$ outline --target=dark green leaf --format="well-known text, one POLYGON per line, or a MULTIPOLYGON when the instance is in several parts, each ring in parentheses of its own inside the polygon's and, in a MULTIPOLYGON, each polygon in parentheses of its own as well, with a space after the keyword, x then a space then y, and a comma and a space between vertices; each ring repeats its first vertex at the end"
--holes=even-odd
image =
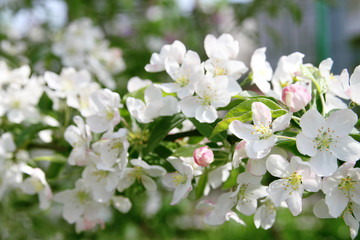
POLYGON ((150 132, 150 136, 149 137, 147 146, 144 151, 144 155, 145 155, 152 151, 168 134, 170 130, 174 128, 180 124, 185 120, 184 116, 180 114, 175 114, 177 115, 171 116, 162 117, 158 119, 152 124, 152 128, 150 132))
POLYGON ((219 120, 209 124, 210 123, 201 123, 195 119, 193 118, 190 119, 190 120, 195 126, 198 131, 204 136, 215 142, 221 142, 225 141, 227 134, 225 133, 212 135, 212 133, 216 125, 219 120))

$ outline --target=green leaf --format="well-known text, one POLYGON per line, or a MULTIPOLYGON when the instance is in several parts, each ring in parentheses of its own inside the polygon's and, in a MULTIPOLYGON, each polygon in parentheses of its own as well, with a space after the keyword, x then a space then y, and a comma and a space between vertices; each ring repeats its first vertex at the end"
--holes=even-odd
POLYGON ((204 145, 192 145, 190 146, 185 146, 178 148, 173 152, 173 156, 178 157, 192 157, 195 150, 196 149, 204 145))
POLYGON ((145 155, 152 151, 168 134, 170 130, 174 128, 180 124, 185 120, 184 116, 180 114, 175 114, 177 115, 171 116, 162 117, 158 119, 152 124, 152 128, 150 131, 150 135, 148 141, 147 147, 145 149, 143 153, 145 155))
POLYGON ((278 104, 271 100, 266 98, 261 97, 257 97, 243 102, 229 111, 224 118, 224 120, 220 121, 215 127, 210 137, 211 138, 228 129, 229 124, 233 121, 236 120, 243 122, 251 121, 252 119, 252 114, 251 107, 252 103, 257 102, 261 102, 268 106, 271 110, 272 116, 274 118, 281 116, 287 113, 287 110, 281 108, 278 104))
POLYGON ((297 156, 304 158, 309 158, 308 156, 301 154, 298 150, 296 145, 296 141, 294 140, 285 140, 283 141, 278 141, 276 144, 276 146, 280 147, 292 153, 297 156))
POLYGON ((212 135, 212 133, 216 125, 219 120, 218 120, 213 123, 201 123, 194 118, 190 118, 190 120, 194 125, 199 132, 204 136, 208 138, 212 141, 217 142, 222 142, 226 140, 227 135, 225 132, 224 134, 212 135))
POLYGON ((229 177, 225 182, 222 187, 224 189, 229 189, 233 187, 237 184, 237 178, 239 174, 239 173, 238 169, 233 169, 230 171, 230 175, 229 177))
POLYGON ((198 199, 203 196, 207 181, 208 175, 209 174, 204 174, 200 177, 196 190, 196 195, 195 193, 196 199, 198 199))
POLYGON ((349 134, 353 139, 359 142, 360 142, 360 134, 349 134))

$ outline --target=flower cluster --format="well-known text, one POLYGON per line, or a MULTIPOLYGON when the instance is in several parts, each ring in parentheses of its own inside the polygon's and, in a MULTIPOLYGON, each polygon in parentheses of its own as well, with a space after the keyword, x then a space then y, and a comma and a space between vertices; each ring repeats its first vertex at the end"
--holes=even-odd
POLYGON ((132 208, 133 193, 148 192, 149 198, 173 191, 170 205, 175 205, 186 199, 197 201, 195 214, 203 214, 205 224, 218 225, 230 220, 242 224, 241 215, 254 216, 254 226, 269 229, 275 222, 277 208, 288 208, 294 217, 302 213, 305 194, 319 200, 314 207, 314 215, 320 218, 336 218, 341 216, 349 227, 352 239, 357 236, 360 218, 360 172, 356 165, 360 155, 358 116, 353 107, 360 104, 357 93, 360 80, 360 66, 350 75, 346 69, 338 76, 331 73, 332 59, 326 59, 317 67, 303 61, 304 55, 298 52, 281 57, 274 71, 266 60, 265 47, 255 50, 248 69, 238 58, 239 44, 229 33, 219 36, 209 35, 205 37, 204 46, 208 59, 201 61, 199 55, 179 41, 163 46, 159 53, 153 53, 145 68, 147 72, 166 72, 169 83, 155 83, 135 77, 128 81, 128 93, 123 97, 111 90, 115 85, 110 75, 122 70, 121 58, 110 58, 108 46, 100 31, 85 19, 70 25, 59 42, 53 48, 67 67, 58 74, 48 71, 42 76, 30 76, 30 68, 26 66, 12 70, 4 63, 0 63, 0 109, 1 123, 9 129, 0 133, 0 198, 12 189, 20 189, 27 194, 38 194, 41 209, 46 209, 56 202, 63 204, 63 218, 70 223, 75 223, 77 231, 89 230, 99 226, 103 228, 110 217, 112 207, 125 214, 132 208), (64 165, 64 158, 70 169, 81 169, 71 187, 48 184, 46 168, 39 161, 60 161, 64 165), (103 89, 91 77, 90 72, 96 73, 98 78, 107 88, 103 89), (34 151, 35 147, 51 149, 51 153, 47 155, 34 151), (258 92, 244 90, 248 85, 256 85, 258 92))

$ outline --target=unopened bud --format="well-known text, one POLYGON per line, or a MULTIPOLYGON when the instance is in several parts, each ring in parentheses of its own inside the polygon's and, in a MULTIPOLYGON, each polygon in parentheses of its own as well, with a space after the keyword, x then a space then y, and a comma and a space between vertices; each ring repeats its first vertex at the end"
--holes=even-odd
POLYGON ((298 84, 293 84, 284 88, 282 92, 282 101, 289 107, 291 112, 296 112, 303 108, 304 107, 310 102, 311 98, 311 94, 308 92, 306 87, 298 84))
POLYGON ((208 148, 208 146, 204 146, 199 148, 194 151, 193 155, 195 163, 199 165, 199 166, 206 167, 210 165, 214 160, 214 155, 211 149, 208 148))

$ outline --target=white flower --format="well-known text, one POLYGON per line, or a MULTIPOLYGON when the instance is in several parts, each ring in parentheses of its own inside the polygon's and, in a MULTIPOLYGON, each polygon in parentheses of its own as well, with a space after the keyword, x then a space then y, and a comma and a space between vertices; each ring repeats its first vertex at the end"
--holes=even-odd
MULTIPOLYGON (((358 233, 359 228, 360 214, 360 205, 354 202, 348 202, 346 207, 344 211, 342 213, 342 218, 343 218, 346 225, 349 226, 350 230, 350 235, 352 239, 355 239, 358 233)), ((325 202, 325 199, 322 199, 315 204, 313 210, 316 217, 321 218, 335 218, 329 214, 329 209, 325 202)))
POLYGON ((108 170, 112 170, 115 166, 119 167, 123 171, 127 164, 127 152, 129 145, 126 137, 127 133, 126 129, 121 128, 116 132, 108 132, 102 136, 102 137, 99 141, 95 142, 92 146, 93 149, 96 154, 93 159, 93 161, 96 165, 98 169, 108 170))
POLYGON ((205 38, 204 42, 204 46, 206 53, 209 58, 227 60, 236 58, 239 52, 239 42, 233 39, 233 37, 229 34, 223 34, 218 38, 211 34, 208 34, 205 38))
POLYGON ((353 168, 355 162, 347 162, 340 167, 334 174, 328 177, 324 178, 322 190, 326 194, 325 201, 329 209, 329 214, 334 217, 340 216, 350 201, 360 205, 360 168, 353 168))
POLYGON ((279 148, 275 146, 270 152, 268 155, 262 158, 258 159, 249 158, 247 162, 247 168, 250 173, 256 176, 262 176, 267 172, 266 165, 266 161, 269 155, 273 154, 277 154, 282 156, 285 158, 287 158, 287 151, 281 148, 279 148))
POLYGON ((152 84, 152 81, 148 79, 146 79, 144 80, 138 77, 133 77, 131 78, 130 78, 127 85, 127 89, 129 93, 134 92, 148 86, 152 84))
POLYGON ((173 61, 179 64, 181 64, 185 54, 186 50, 186 49, 183 43, 177 40, 170 45, 165 45, 161 48, 160 53, 153 53, 150 60, 150 64, 145 65, 145 70, 148 72, 159 72, 165 70, 165 61, 173 61))
POLYGON ((277 99, 281 99, 281 95, 283 87, 287 86, 293 83, 294 82, 294 78, 297 78, 300 74, 301 76, 301 70, 300 68, 304 54, 297 52, 296 52, 287 56, 283 56, 279 59, 278 64, 271 81, 273 88, 273 92, 270 94, 272 95, 277 99))
POLYGON ((348 135, 354 127, 354 126, 357 121, 357 115, 351 110, 340 110, 332 113, 327 120, 319 113, 315 110, 311 109, 303 115, 300 121, 300 125, 302 129, 301 133, 296 136, 296 144, 300 153, 308 155, 311 157, 310 164, 313 171, 320 176, 328 176, 334 173, 337 168, 337 158, 344 161, 357 161, 360 157, 360 143, 356 141, 348 135))
POLYGON ((260 102, 253 102, 252 105, 252 109, 253 121, 254 125, 243 123, 235 119, 229 126, 229 130, 235 135, 239 138, 247 141, 245 145, 245 149, 247 154, 249 158, 256 158, 256 159, 265 157, 271 150, 277 141, 277 137, 273 133, 277 131, 283 130, 287 128, 290 122, 291 118, 291 114, 289 113, 282 116, 278 118, 272 122, 272 118, 270 109, 264 104, 260 102))
POLYGON ((240 212, 244 214, 249 216, 255 213, 257 206, 257 199, 264 197, 268 195, 267 191, 267 187, 261 185, 260 182, 263 177, 253 176, 248 172, 244 172, 239 174, 237 180, 238 186, 235 192, 234 191, 232 197, 236 196, 237 199, 236 204, 236 209, 240 212))
POLYGON ((165 92, 172 93, 176 92, 178 97, 182 99, 187 96, 193 96, 197 82, 204 77, 204 71, 202 66, 200 62, 200 58, 196 52, 190 50, 186 52, 181 65, 177 62, 173 61, 165 61, 165 67, 167 72, 170 76, 175 82, 173 83, 167 83, 161 84, 161 87, 165 92))
POLYGON ((82 173, 82 177, 84 181, 85 186, 91 189, 92 195, 94 200, 98 202, 108 202, 111 197, 112 197, 117 186, 120 178, 119 169, 116 168, 107 170, 99 169, 93 164, 88 164, 82 173))
POLYGON ((85 124, 82 118, 76 115, 73 120, 77 126, 71 125, 65 130, 64 137, 66 141, 70 143, 73 148, 69 156, 68 161, 69 165, 76 165, 81 166, 85 165, 88 161, 88 153, 90 150, 90 143, 92 138, 89 126, 85 124))
POLYGON ((156 118, 160 116, 171 116, 179 112, 178 102, 176 98, 169 95, 164 97, 160 88, 154 85, 150 85, 150 86, 146 88, 144 97, 145 99, 145 104, 142 100, 129 97, 127 98, 126 103, 128 109, 131 115, 135 117, 139 123, 148 123, 152 121, 156 118))
POLYGON ((175 168, 176 172, 168 173, 167 174, 163 176, 162 181, 164 185, 170 189, 174 190, 173 197, 172 202, 171 200, 171 205, 176 205, 181 199, 186 198, 188 194, 192 189, 191 180, 192 182, 193 176, 193 171, 192 167, 180 159, 172 157, 171 157, 167 159, 173 166, 175 168))
POLYGON ((111 199, 114 206, 117 210, 123 213, 126 213, 131 210, 132 204, 128 198, 121 196, 113 196, 111 199))
POLYGON ((266 230, 270 229, 273 225, 275 221, 276 215, 276 208, 273 202, 267 197, 262 201, 263 203, 256 211, 254 217, 254 223, 256 227, 257 228, 261 227, 265 230, 266 230))
POLYGON ((37 193, 39 198, 40 206, 41 209, 46 209, 50 207, 50 203, 52 198, 52 192, 49 185, 46 180, 44 172, 41 169, 37 168, 32 168, 26 165, 21 165, 20 170, 21 168, 21 171, 31 176, 27 178, 20 185, 23 192, 27 194, 33 194, 37 193))
POLYGON ((150 177, 158 177, 162 176, 166 174, 166 170, 162 167, 157 165, 150 165, 148 164, 144 161, 140 159, 133 159, 129 162, 135 167, 133 168, 126 168, 123 176, 120 180, 119 185, 118 183, 117 189, 121 192, 123 191, 130 186, 135 182, 135 180, 141 181, 141 182, 148 191, 155 191, 157 188, 155 181, 150 177))
POLYGON ((360 105, 360 97, 358 93, 359 93, 360 89, 360 66, 357 66, 349 79, 349 75, 346 69, 344 70, 343 71, 340 76, 340 80, 344 91, 347 97, 357 104, 360 105))
POLYGON ((236 213, 230 210, 233 206, 225 206, 224 208, 224 204, 223 200, 227 199, 227 195, 230 193, 226 193, 221 195, 218 199, 217 203, 215 204, 212 202, 207 200, 203 200, 199 202, 196 206, 196 210, 200 210, 205 212, 204 222, 207 224, 212 225, 220 225, 224 223, 226 221, 233 220, 236 222, 245 226, 247 224, 240 219, 236 213))
POLYGON ((115 126, 120 122, 120 117, 119 108, 121 107, 119 94, 111 91, 108 89, 99 90, 94 92, 90 95, 90 106, 93 110, 94 114, 86 118, 87 123, 92 131, 96 133, 106 132, 107 130, 112 131, 115 126))
POLYGON ((232 169, 231 164, 232 163, 227 163, 221 166, 220 166, 208 173, 208 176, 207 183, 204 190, 204 195, 208 195, 212 187, 213 190, 214 189, 219 188, 223 182, 224 182, 229 178, 230 174, 230 170, 232 169))
POLYGON ((239 94, 242 90, 240 86, 236 80, 240 78, 248 69, 243 62, 236 60, 239 50, 239 42, 233 39, 233 37, 229 34, 223 34, 218 38, 210 34, 206 36, 204 42, 204 46, 206 53, 209 58, 204 64, 207 74, 215 78, 218 76, 225 76, 228 78, 228 82, 227 91, 233 96, 239 94))
POLYGON ((79 179, 76 183, 75 189, 70 190, 66 190, 58 193, 54 196, 54 200, 60 203, 64 203, 63 211, 63 215, 64 219, 70 223, 74 223, 80 219, 84 213, 85 209, 95 207, 91 204, 94 203, 91 192, 91 189, 85 187, 83 179, 79 179))
POLYGON ((304 190, 312 192, 317 192, 320 187, 320 178, 311 172, 309 163, 303 162, 300 158, 296 156, 292 157, 290 163, 286 159, 280 155, 273 154, 267 159, 266 166, 268 171, 274 176, 282 178, 283 179, 276 180, 270 183, 268 192, 272 200, 276 206, 280 206, 281 202, 285 201, 293 215, 296 216, 301 213, 302 209, 302 197, 304 190))
POLYGON ((270 91, 270 85, 269 81, 270 81, 272 77, 273 71, 270 65, 266 60, 266 56, 265 54, 266 48, 260 48, 255 50, 251 58, 250 67, 251 67, 252 75, 252 80, 260 90, 264 93, 266 93, 270 91))
POLYGON ((219 76, 214 78, 208 75, 200 81, 197 85, 195 89, 197 96, 188 96, 181 100, 179 104, 182 111, 187 117, 194 117, 200 122, 206 122, 210 123, 215 121, 218 117, 216 109, 218 107, 222 107, 226 106, 230 103, 231 99, 231 95, 227 89, 228 85, 228 81, 227 77, 223 76, 219 76))
POLYGON ((79 101, 78 96, 84 88, 85 89, 90 84, 91 80, 90 73, 86 70, 82 70, 78 72, 73 68, 63 68, 59 76, 55 73, 47 71, 44 75, 44 78, 50 88, 55 91, 55 95, 61 98, 66 98, 67 105, 74 108, 78 109, 80 104, 79 101))

